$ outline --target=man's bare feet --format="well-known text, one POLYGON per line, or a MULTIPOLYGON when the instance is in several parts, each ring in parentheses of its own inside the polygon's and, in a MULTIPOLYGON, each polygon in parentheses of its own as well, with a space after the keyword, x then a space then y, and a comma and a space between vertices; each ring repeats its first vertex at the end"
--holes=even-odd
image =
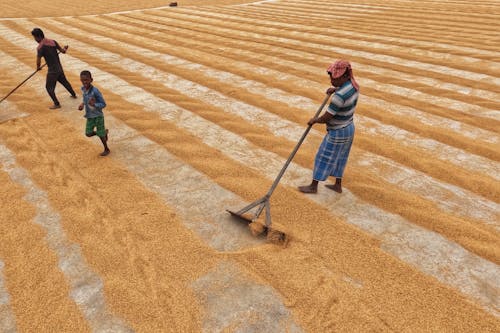
POLYGON ((325 187, 330 189, 336 192, 341 193, 342 193, 342 188, 340 184, 328 184, 326 185, 325 186, 325 187))
POLYGON ((303 192, 304 193, 309 193, 314 194, 312 193, 317 193, 317 186, 309 185, 305 186, 300 186, 298 187, 299 191, 303 192))
POLYGON ((109 155, 110 151, 109 149, 105 149, 100 155, 101 156, 105 156, 109 155))
POLYGON ((61 105, 57 104, 55 104, 51 106, 48 108, 52 110, 54 109, 58 109, 61 108, 61 105))

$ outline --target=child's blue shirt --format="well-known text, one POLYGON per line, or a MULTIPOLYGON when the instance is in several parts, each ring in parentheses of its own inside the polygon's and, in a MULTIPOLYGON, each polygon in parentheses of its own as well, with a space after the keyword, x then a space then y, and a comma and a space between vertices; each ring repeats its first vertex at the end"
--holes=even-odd
POLYGON ((106 107, 105 101, 102 95, 98 89, 92 85, 91 85, 89 89, 90 90, 86 90, 84 86, 81 87, 83 97, 83 101, 85 108, 85 113, 84 118, 94 118, 104 116, 102 109, 106 107), (89 101, 92 97, 95 99, 95 104, 93 108, 90 104, 89 106, 89 101))

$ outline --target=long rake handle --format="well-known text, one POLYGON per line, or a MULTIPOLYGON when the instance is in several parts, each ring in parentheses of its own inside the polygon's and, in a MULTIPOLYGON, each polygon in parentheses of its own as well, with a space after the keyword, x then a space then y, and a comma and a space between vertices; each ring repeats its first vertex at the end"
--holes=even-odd
MULTIPOLYGON (((308 125, 307 129, 305 131, 288 158, 286 162, 280 171, 278 175, 274 181, 271 187, 266 195, 267 198, 269 198, 277 186, 282 177, 295 155, 298 150, 308 134, 312 127, 312 125, 308 125)), ((315 114, 314 117, 315 119, 319 115, 328 101, 331 95, 327 94, 323 102, 315 114)))
MULTIPOLYGON (((32 77, 39 71, 37 70, 31 74, 17 86, 12 90, 4 97, 0 100, 0 103, 4 101, 7 98, 13 93, 27 81, 32 77)), ((40 69, 44 67, 47 64, 43 64, 40 68, 40 69)))
MULTIPOLYGON (((48 64, 46 63, 44 63, 39 69, 35 71, 31 74, 17 86, 12 90, 4 97, 0 100, 0 103, 4 101, 7 98, 19 88, 32 77, 40 70, 48 64)), ((59 54, 60 52, 58 49, 57 53, 59 54)))
MULTIPOLYGON (((264 209, 266 209, 266 227, 270 226, 271 222, 271 218, 270 205, 269 200, 271 195, 277 186, 281 178, 294 157, 296 153, 311 129, 313 125, 309 125, 298 142, 279 173, 268 192, 266 195, 255 201, 246 206, 235 213, 229 212, 234 215, 240 216, 253 208, 258 206, 258 207, 252 219, 252 222, 258 218, 264 209)), ((318 117, 325 105, 328 101, 331 95, 328 94, 321 105, 318 109, 314 116, 314 117, 318 117)))

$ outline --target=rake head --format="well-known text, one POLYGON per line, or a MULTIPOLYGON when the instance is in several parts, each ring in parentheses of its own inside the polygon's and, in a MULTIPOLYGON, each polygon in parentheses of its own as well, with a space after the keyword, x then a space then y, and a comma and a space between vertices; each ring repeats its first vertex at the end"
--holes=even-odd
POLYGON ((288 245, 290 238, 285 232, 278 230, 272 227, 270 221, 266 219, 265 224, 258 220, 258 214, 253 215, 246 213, 236 212, 229 210, 225 210, 228 212, 234 217, 238 220, 248 225, 251 232, 253 236, 266 236, 268 241, 285 247, 288 245))

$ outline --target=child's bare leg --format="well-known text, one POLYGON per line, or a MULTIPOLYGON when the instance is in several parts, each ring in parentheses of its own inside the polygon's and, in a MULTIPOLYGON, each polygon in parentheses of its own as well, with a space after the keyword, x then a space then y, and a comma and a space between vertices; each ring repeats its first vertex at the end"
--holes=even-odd
POLYGON ((108 129, 106 129, 106 135, 102 137, 100 137, 101 142, 102 142, 104 147, 104 151, 99 155, 101 156, 107 156, 110 152, 110 151, 107 145, 108 137, 108 129))
POLYGON ((304 193, 317 193, 318 181, 316 180, 312 180, 311 184, 309 185, 304 186, 300 186, 298 187, 299 191, 303 192, 304 193))
POLYGON ((342 193, 341 178, 336 178, 336 180, 335 184, 331 184, 326 185, 324 186, 336 192, 341 193, 342 193))

